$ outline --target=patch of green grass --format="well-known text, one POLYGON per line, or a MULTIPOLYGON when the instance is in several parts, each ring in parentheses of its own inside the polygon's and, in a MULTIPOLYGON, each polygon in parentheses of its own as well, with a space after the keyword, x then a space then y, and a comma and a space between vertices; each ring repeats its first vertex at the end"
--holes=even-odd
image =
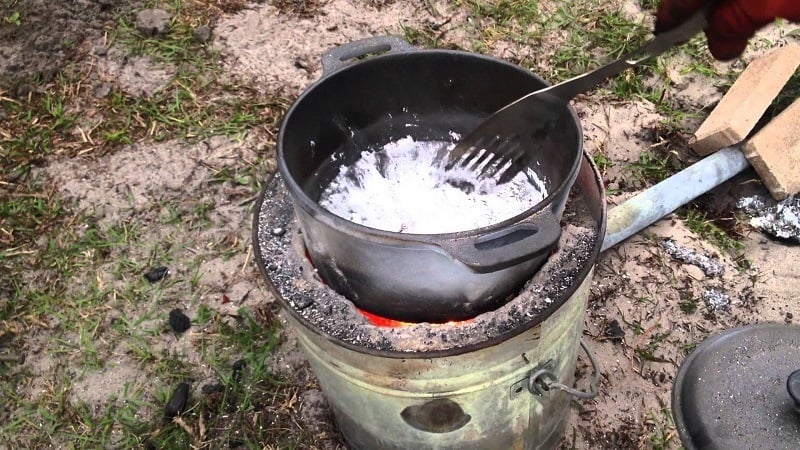
POLYGON ((404 39, 412 45, 423 48, 440 48, 444 46, 441 39, 441 31, 435 25, 430 24, 420 27, 414 27, 402 22, 400 24, 404 39))
POLYGON ((9 363, 0 363, 0 394, 3 398, 2 407, 0 410, 0 440, 8 445, 20 441, 23 437, 23 431, 30 417, 26 415, 15 413, 22 409, 23 405, 27 406, 27 400, 25 395, 18 388, 24 380, 34 377, 28 368, 23 368, 19 371, 13 372, 8 368, 9 363))
MULTIPOLYGON (((269 355, 282 338, 272 313, 254 315, 249 311, 240 309, 235 323, 228 322, 218 313, 206 308, 199 315, 207 328, 218 330, 220 339, 205 339, 200 342, 204 361, 212 365, 222 386, 220 391, 208 394, 199 394, 201 386, 193 383, 194 400, 177 420, 169 421, 156 417, 145 420, 128 417, 125 421, 125 430, 130 439, 135 434, 157 448, 186 448, 208 439, 208 432, 213 433, 214 442, 225 446, 237 444, 250 448, 260 448, 267 442, 274 444, 285 442, 280 448, 294 448, 309 440, 311 436, 297 436, 290 430, 275 428, 287 419, 286 402, 292 402, 298 388, 274 375, 270 370, 269 355)), ((159 363, 165 367, 162 376, 168 376, 172 382, 165 383, 153 392, 159 411, 170 397, 177 381, 191 380, 192 370, 179 356, 161 358, 159 363)))
POLYGON ((639 48, 651 34, 651 30, 642 23, 632 21, 616 8, 608 8, 600 11, 588 33, 589 39, 610 58, 618 58, 639 48))
POLYGON ((773 101, 762 119, 765 122, 770 120, 779 114, 800 97, 800 70, 797 70, 786 84, 773 101))
POLYGON ((14 11, 9 14, 3 18, 4 23, 16 26, 21 26, 22 22, 22 16, 20 12, 18 11, 14 11))
POLYGON ((260 93, 251 87, 230 81, 224 76, 217 62, 219 56, 212 46, 196 41, 193 34, 197 20, 187 14, 197 12, 194 4, 176 0, 165 6, 176 14, 169 32, 164 35, 152 37, 143 36, 134 28, 131 18, 120 18, 117 41, 135 55, 146 55, 155 62, 175 67, 176 75, 164 88, 148 97, 136 97, 121 91, 111 92, 105 106, 114 113, 113 117, 103 121, 96 132, 108 142, 118 144, 134 142, 144 138, 151 138, 157 141, 174 138, 195 139, 218 135, 237 136, 253 128, 261 126, 274 127, 289 103, 284 99, 260 93))
POLYGON ((650 438, 650 448, 654 450, 665 450, 673 448, 673 442, 676 438, 675 428, 672 417, 671 411, 669 407, 665 407, 659 410, 649 412, 646 422, 650 438))
MULTIPOLYGON (((0 394, 4 394, 6 408, 0 411, 0 436, 6 443, 36 447, 47 444, 71 443, 80 448, 112 447, 119 448, 136 448, 144 446, 159 448, 189 448, 204 442, 214 442, 221 446, 238 444, 261 448, 265 442, 286 443, 280 448, 295 448, 312 441, 314 437, 300 434, 279 425, 291 420, 291 406, 296 400, 298 387, 281 379, 271 372, 270 354, 283 338, 272 312, 239 310, 236 322, 226 322, 219 313, 207 309, 202 314, 205 324, 217 338, 202 340, 205 362, 212 364, 222 385, 220 393, 201 394, 195 367, 181 356, 167 350, 155 351, 150 344, 151 336, 130 333, 140 327, 122 316, 112 327, 131 344, 141 343, 143 368, 153 380, 145 385, 126 382, 122 392, 108 399, 100 409, 90 407, 71 395, 73 380, 65 373, 40 397, 29 398, 13 390, 14 383, 3 384, 0 394), (178 382, 189 381, 194 392, 185 411, 175 421, 163 418, 163 409, 178 382)), ((86 341, 93 338, 94 329, 85 329, 78 342, 65 340, 60 343, 70 353, 89 351, 96 347, 86 341)), ((7 382, 27 375, 23 372, 14 375, 0 371, 0 380, 7 382)), ((136 352, 136 346, 127 345, 129 351, 136 352)))
POLYGON ((684 221, 685 225, 691 230, 705 239, 709 241, 722 250, 731 251, 740 251, 744 249, 744 245, 742 241, 730 235, 713 221, 709 219, 706 214, 690 207, 683 207, 676 212, 684 221))
MULTIPOLYGON (((9 115, 0 122, 0 165, 3 169, 0 179, 4 183, 0 188, 7 190, 13 189, 30 174, 32 168, 40 165, 49 157, 53 156, 56 148, 61 152, 69 149, 67 142, 74 139, 69 133, 78 116, 65 111, 64 105, 68 101, 67 94, 57 89, 53 89, 42 94, 33 95, 30 100, 15 100, 3 96, 0 90, 0 107, 9 115)), ((20 195, 30 193, 20 189, 16 193, 20 195)), ((73 144, 73 148, 78 146, 73 144)))
POLYGON ((654 13, 656 9, 659 5, 661 3, 660 0, 639 0, 638 2, 640 6, 643 10, 652 12, 654 13))
POLYGON ((200 305, 197 313, 195 319, 194 317, 194 322, 199 325, 204 325, 210 323, 215 314, 214 310, 205 305, 200 305))
MULTIPOLYGON (((588 0, 561 4, 552 16, 548 17, 545 26, 549 29, 566 31, 566 43, 557 49, 552 60, 551 75, 556 81, 582 74, 602 64, 632 51, 640 46, 651 32, 644 24, 632 21, 616 9, 588 0)), ((613 90, 621 89, 620 95, 627 95, 624 91, 638 91, 643 88, 639 83, 633 84, 635 77, 640 77, 649 72, 648 66, 653 63, 648 63, 641 67, 621 75, 624 81, 617 81, 617 86, 612 86, 613 90)))
POLYGON ((645 346, 636 348, 635 352, 639 359, 643 361, 649 361, 663 363, 670 362, 659 355, 662 345, 666 344, 670 345, 669 332, 662 332, 660 333, 653 333, 649 338, 645 346))
POLYGON ((639 155, 639 160, 630 164, 626 168, 630 175, 637 178, 646 185, 655 184, 667 178, 674 173, 674 169, 669 165, 669 155, 660 155, 652 151, 644 151, 639 155))
POLYGON ((170 386, 193 379, 194 370, 193 366, 180 355, 165 350, 161 352, 154 365, 148 368, 153 374, 170 386))
POLYGON ((607 158, 604 154, 600 152, 596 152, 596 153, 592 155, 593 160, 596 165, 601 172, 605 171, 613 166, 613 162, 607 158))
MULTIPOLYGON (((54 229, 60 224, 63 216, 68 213, 69 204, 55 194, 55 190, 47 187, 41 179, 36 178, 7 190, 0 197, 0 243, 0 264, 6 263, 10 264, 11 259, 23 252, 31 250, 26 247, 41 235, 42 231, 54 229)), ((10 266, 5 267, 10 270, 10 266)))
POLYGON ((13 329, 23 329, 32 324, 46 323, 55 317, 61 329, 74 331, 87 324, 78 320, 91 320, 105 310, 105 293, 92 282, 87 286, 81 286, 78 281, 84 279, 85 271, 90 271, 101 261, 106 259, 113 249, 126 243, 130 236, 130 230, 102 229, 91 216, 74 216, 68 224, 60 221, 61 207, 54 211, 52 205, 32 205, 31 211, 21 212, 9 220, 16 235, 28 237, 29 241, 22 241, 18 249, 10 248, 0 253, 0 265, 7 269, 2 286, 11 300, 0 305, 0 320, 13 329), (25 268, 35 268, 39 278, 25 282, 25 268), (43 232, 41 218, 56 221, 52 224, 48 223, 47 233, 37 237, 36 232, 43 232), (28 223, 17 223, 20 219, 28 223))
POLYGON ((689 344, 685 344, 680 347, 681 351, 681 353, 685 356, 689 355, 699 344, 697 343, 687 343, 689 344))
POLYGON ((59 372, 44 389, 45 392, 32 399, 16 395, 10 403, 16 408, 8 411, 12 418, 0 425, 0 436, 5 444, 9 444, 13 447, 20 446, 24 448, 41 448, 54 445, 58 446, 68 443, 78 443, 78 448, 96 447, 102 444, 101 437, 95 434, 101 429, 86 431, 84 418, 89 417, 87 405, 70 401, 72 380, 68 374, 59 372))
POLYGON ((212 86, 203 86, 203 81, 193 75, 183 75, 183 78, 176 78, 162 90, 147 98, 135 97, 120 90, 109 95, 108 107, 114 116, 100 123, 95 132, 104 137, 107 145, 127 143, 147 138, 159 141, 176 138, 189 139, 204 139, 215 135, 238 136, 253 128, 277 124, 277 116, 288 106, 285 101, 269 98, 248 87, 232 84, 219 84, 212 86), (197 93, 206 89, 218 91, 213 99, 205 98, 197 93))
POLYGON ((682 312, 686 314, 691 314, 697 311, 700 301, 689 292, 680 292, 680 299, 678 305, 682 312))
POLYGON ((180 66, 187 64, 197 69, 213 69, 213 59, 217 56, 211 47, 194 39, 192 24, 179 18, 173 20, 169 31, 163 35, 155 36, 143 36, 136 29, 132 18, 122 17, 118 23, 118 40, 136 56, 141 55, 147 55, 157 62, 180 66))
POLYGON ((534 0, 466 0, 466 2, 472 9, 474 15, 478 17, 488 17, 495 21, 498 26, 505 26, 512 23, 527 25, 534 23, 539 18, 539 8, 538 1, 534 0))
MULTIPOLYGON (((146 55, 158 64, 173 65, 175 76, 155 95, 138 97, 117 89, 102 98, 94 97, 84 81, 86 66, 70 63, 49 83, 33 81, 33 88, 25 99, 0 90, 0 246, 0 324, 0 350, 5 356, 31 334, 43 333, 49 338, 40 351, 58 365, 46 374, 30 374, 28 366, 0 360, 0 441, 14 448, 68 447, 87 448, 142 448, 149 442, 161 448, 183 448, 213 439, 222 447, 241 429, 246 429, 252 446, 279 440, 303 442, 295 430, 275 430, 271 420, 279 414, 288 423, 292 409, 281 406, 290 403, 297 388, 270 373, 266 359, 280 338, 276 323, 244 319, 245 338, 220 341, 221 319, 207 307, 198 317, 208 329, 202 343, 213 346, 219 372, 230 378, 230 351, 248 362, 237 388, 235 419, 220 404, 195 404, 185 415, 186 424, 164 422, 162 414, 165 398, 176 382, 199 377, 196 367, 162 346, 166 333, 166 304, 177 300, 167 297, 182 288, 187 302, 194 304, 206 293, 199 291, 203 255, 184 263, 188 279, 168 278, 152 286, 141 276, 148 268, 173 261, 186 249, 172 243, 170 236, 151 243, 139 242, 146 230, 136 221, 108 224, 58 195, 58 189, 34 170, 57 159, 83 154, 103 155, 128 145, 171 139, 197 140, 216 135, 237 136, 253 130, 264 131, 266 147, 289 103, 284 98, 229 79, 217 62, 218 55, 207 45, 195 42, 191 33, 195 26, 221 16, 217 10, 235 8, 235 0, 196 2, 174 0, 168 3, 150 2, 152 6, 166 7, 176 14, 170 33, 157 39, 140 36, 123 16, 117 30, 109 30, 110 41, 137 55, 146 55), (152 381, 145 389, 126 384, 126 392, 98 406, 83 404, 72 391, 77 377, 104 369, 112 354, 131 359, 152 381), (201 414, 219 414, 213 426, 229 437, 200 436, 201 414), (28 385, 34 378, 44 386, 28 385)), ((246 168, 223 168, 210 182, 227 184, 243 192, 232 195, 243 205, 248 204, 263 182, 261 174, 273 169, 266 154, 262 160, 245 163, 246 168)), ((207 219, 215 203, 201 199, 174 206, 175 223, 188 227, 207 219)), ((223 240, 216 247, 200 250, 231 255, 234 245, 223 240)), ((240 323, 224 329, 231 337, 239 332, 240 323)))

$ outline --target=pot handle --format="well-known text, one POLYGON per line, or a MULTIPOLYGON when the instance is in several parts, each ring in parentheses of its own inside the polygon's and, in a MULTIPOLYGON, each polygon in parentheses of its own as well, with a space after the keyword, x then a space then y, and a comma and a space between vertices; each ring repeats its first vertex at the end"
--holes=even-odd
POLYGON ((461 262, 477 273, 487 273, 497 271, 543 255, 553 250, 561 236, 561 228, 559 219, 550 211, 543 211, 535 216, 535 219, 515 224, 501 230, 482 235, 476 238, 472 237, 457 239, 446 244, 438 243, 449 255, 461 262))
POLYGON ((365 56, 374 53, 395 52, 406 51, 416 49, 401 37, 388 35, 367 38, 340 45, 324 53, 321 60, 323 75, 327 75, 344 67, 352 63, 348 60, 365 56))

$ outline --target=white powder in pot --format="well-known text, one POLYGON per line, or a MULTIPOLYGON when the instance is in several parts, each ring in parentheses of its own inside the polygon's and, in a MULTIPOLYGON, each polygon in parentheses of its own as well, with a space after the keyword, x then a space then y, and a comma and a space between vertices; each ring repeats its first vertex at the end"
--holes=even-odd
POLYGON ((454 168, 446 172, 435 156, 446 142, 432 141, 414 141, 410 136, 385 145, 381 150, 362 152, 360 159, 350 166, 341 166, 338 174, 324 190, 319 201, 321 206, 340 217, 365 226, 388 231, 423 234, 449 233, 474 229, 494 224, 515 216, 541 202, 547 195, 545 184, 532 169, 521 173, 508 182, 498 186, 491 177, 479 180, 474 172, 461 168, 454 168), (475 189, 460 189, 464 182, 475 189))

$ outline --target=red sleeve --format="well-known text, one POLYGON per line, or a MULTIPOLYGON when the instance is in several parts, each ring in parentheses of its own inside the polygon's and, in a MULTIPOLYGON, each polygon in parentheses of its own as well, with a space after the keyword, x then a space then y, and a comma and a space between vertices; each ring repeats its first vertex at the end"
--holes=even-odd
MULTIPOLYGON (((714 57, 721 60, 728 60, 738 57, 744 50, 749 39, 762 27, 772 22, 777 18, 784 18, 795 22, 800 21, 800 1, 794 0, 727 0, 719 3, 712 12, 706 32, 709 48, 714 57)), ((663 0, 659 6, 656 16, 656 33, 668 30, 678 25, 690 15, 704 5, 707 1, 701 0, 663 0)))

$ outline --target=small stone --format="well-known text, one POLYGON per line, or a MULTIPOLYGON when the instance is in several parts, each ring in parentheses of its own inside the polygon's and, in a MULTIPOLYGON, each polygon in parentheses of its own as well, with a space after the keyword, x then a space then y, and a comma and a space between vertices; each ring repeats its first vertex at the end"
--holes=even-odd
POLYGON ((699 267, 691 264, 682 265, 684 270, 689 276, 695 280, 706 280, 707 278, 705 272, 699 267))
POLYGON ((23 98, 27 97, 30 93, 35 92, 35 87, 29 84, 23 83, 17 87, 16 93, 18 98, 23 98))
POLYGON ((287 230, 283 227, 276 227, 271 230, 271 234, 276 237, 279 237, 284 235, 286 231, 287 230))
POLYGON ((42 70, 38 73, 39 80, 42 84, 46 84, 52 82, 55 78, 58 73, 58 69, 53 67, 49 67, 42 70))
POLYGON ((107 83, 101 83, 96 85, 93 90, 93 94, 95 98, 104 98, 110 93, 111 89, 111 84, 107 83))
POLYGON ((304 56, 300 56, 296 58, 294 62, 294 66, 299 69, 305 70, 306 72, 310 72, 314 69, 312 69, 312 64, 309 58, 304 56))
POLYGON ((193 37, 196 42, 201 43, 205 43, 209 41, 211 37, 212 31, 210 27, 206 25, 201 25, 193 30, 193 37))
POLYGON ((106 56, 108 53, 108 47, 107 47, 103 45, 98 45, 100 46, 96 46, 93 50, 93 53, 97 56, 106 56))
POLYGON ((187 403, 189 394, 190 386, 187 382, 180 382, 174 391, 166 405, 164 411, 165 417, 171 419, 181 414, 185 410, 187 403))
POLYGON ((157 282, 163 279, 168 273, 168 268, 165 266, 161 266, 150 269, 151 270, 144 274, 145 278, 151 283, 157 282))
POLYGON ((166 11, 161 9, 146 9, 139 11, 136 15, 136 28, 142 35, 150 37, 155 36, 169 32, 172 15, 166 11))
POLYGON ((189 329, 191 325, 191 321, 189 317, 184 314, 181 310, 176 308, 169 312, 169 324, 173 331, 178 333, 182 333, 189 329))

